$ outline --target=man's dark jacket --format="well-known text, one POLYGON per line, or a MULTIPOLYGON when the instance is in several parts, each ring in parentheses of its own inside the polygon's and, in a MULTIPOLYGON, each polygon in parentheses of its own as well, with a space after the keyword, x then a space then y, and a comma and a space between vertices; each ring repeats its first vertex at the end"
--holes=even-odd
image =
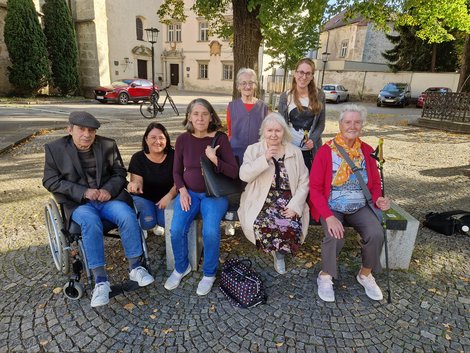
MULTIPOLYGON (((85 173, 82 168, 79 158, 77 149, 74 144, 71 135, 61 138, 45 145, 45 159, 44 176, 42 181, 45 188, 49 191, 53 193, 57 201, 64 204, 64 210, 67 218, 70 222, 72 212, 81 204, 85 203, 84 194, 89 187, 85 173)), ((92 148, 96 161, 96 181, 99 189, 106 189, 111 195, 111 200, 120 200, 132 204, 130 196, 124 188, 127 184, 126 177, 127 173, 115 141, 111 139, 99 136, 96 136, 92 148)))

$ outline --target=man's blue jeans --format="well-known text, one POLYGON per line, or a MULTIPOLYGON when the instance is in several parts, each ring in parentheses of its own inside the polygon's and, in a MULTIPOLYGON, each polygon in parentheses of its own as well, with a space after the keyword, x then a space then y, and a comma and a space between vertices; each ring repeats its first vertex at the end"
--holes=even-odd
POLYGON ((191 197, 191 205, 189 211, 183 211, 180 202, 180 195, 178 194, 174 202, 174 212, 171 227, 171 239, 176 271, 183 274, 189 265, 188 254, 188 231, 191 224, 195 217, 200 213, 202 217, 202 231, 204 251, 204 263, 202 268, 204 276, 216 276, 220 252, 220 227, 222 219, 228 208, 228 199, 224 197, 217 198, 213 197, 207 197, 205 193, 198 193, 188 190, 191 197))
POLYGON ((140 257, 143 252, 142 247, 141 232, 135 212, 129 205, 122 201, 114 200, 105 202, 91 201, 75 209, 72 215, 72 220, 76 222, 81 228, 83 242, 86 254, 88 266, 92 269, 105 265, 104 240, 102 219, 108 220, 118 226, 119 231, 125 254, 128 259, 133 258, 140 257))
POLYGON ((157 224, 163 228, 165 225, 164 209, 159 209, 157 205, 152 201, 136 195, 132 195, 133 200, 138 213, 139 213, 139 221, 142 229, 147 230, 154 228, 157 224))

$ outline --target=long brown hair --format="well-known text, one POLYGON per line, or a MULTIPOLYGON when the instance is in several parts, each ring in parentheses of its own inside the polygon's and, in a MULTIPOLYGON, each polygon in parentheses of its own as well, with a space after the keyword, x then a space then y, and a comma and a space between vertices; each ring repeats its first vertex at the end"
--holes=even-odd
MULTIPOLYGON (((312 79, 308 85, 308 89, 309 107, 316 115, 322 110, 323 106, 322 102, 319 99, 318 92, 313 75, 312 79)), ((299 111, 303 110, 302 104, 301 104, 298 96, 296 79, 294 73, 291 88, 289 94, 293 97, 293 101, 299 111)), ((308 64, 312 70, 312 74, 316 73, 315 72, 315 63, 311 59, 307 58, 303 58, 297 62, 295 69, 296 72, 298 68, 301 64, 308 64)))

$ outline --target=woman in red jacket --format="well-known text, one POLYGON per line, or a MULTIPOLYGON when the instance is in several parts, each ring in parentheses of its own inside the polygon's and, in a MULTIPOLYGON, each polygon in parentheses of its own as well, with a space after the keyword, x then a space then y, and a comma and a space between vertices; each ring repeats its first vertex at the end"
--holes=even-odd
POLYGON ((371 156, 373 150, 371 146, 361 141, 359 137, 367 115, 366 108, 355 105, 346 105, 341 112, 339 122, 339 133, 331 140, 321 147, 315 157, 310 177, 310 190, 311 212, 312 216, 316 221, 320 221, 324 231, 324 238, 322 242, 322 269, 317 279, 319 297, 325 301, 331 302, 335 300, 332 278, 337 278, 337 257, 344 244, 344 221, 354 227, 361 237, 362 253, 362 266, 357 276, 358 282, 364 286, 367 296, 374 300, 382 300, 383 296, 371 272, 377 272, 381 271, 380 254, 384 239, 381 224, 374 211, 369 206, 358 180, 339 150, 338 146, 342 147, 356 166, 360 169, 360 173, 372 197, 373 207, 379 210, 386 210, 390 208, 390 199, 381 196, 381 183, 376 162, 371 156))

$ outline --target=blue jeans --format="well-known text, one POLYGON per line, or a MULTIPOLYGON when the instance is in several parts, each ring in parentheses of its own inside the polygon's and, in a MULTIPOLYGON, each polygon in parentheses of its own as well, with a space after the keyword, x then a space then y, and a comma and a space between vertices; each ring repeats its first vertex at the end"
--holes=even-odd
POLYGON ((86 254, 88 266, 91 269, 105 265, 104 240, 102 219, 107 220, 117 225, 118 227, 126 258, 133 258, 140 257, 143 253, 140 227, 134 210, 127 204, 124 201, 112 200, 107 202, 91 201, 75 209, 72 215, 72 220, 78 224, 81 228, 82 238, 86 254))
POLYGON ((139 221, 142 229, 147 230, 154 228, 157 224, 162 227, 166 226, 165 225, 164 209, 159 209, 154 202, 137 195, 132 195, 133 201, 139 215, 139 221))
POLYGON ((175 262, 175 268, 177 272, 182 273, 186 270, 189 264, 188 255, 188 231, 191 224, 195 217, 200 213, 203 221, 202 226, 202 231, 204 251, 204 263, 202 268, 204 276, 216 276, 220 252, 220 225, 223 217, 227 211, 228 207, 228 199, 224 197, 217 198, 213 197, 207 197, 205 193, 198 193, 188 190, 191 197, 191 203, 189 211, 183 211, 180 202, 180 195, 178 194, 174 202, 174 212, 171 227, 171 238, 172 246, 175 262))

